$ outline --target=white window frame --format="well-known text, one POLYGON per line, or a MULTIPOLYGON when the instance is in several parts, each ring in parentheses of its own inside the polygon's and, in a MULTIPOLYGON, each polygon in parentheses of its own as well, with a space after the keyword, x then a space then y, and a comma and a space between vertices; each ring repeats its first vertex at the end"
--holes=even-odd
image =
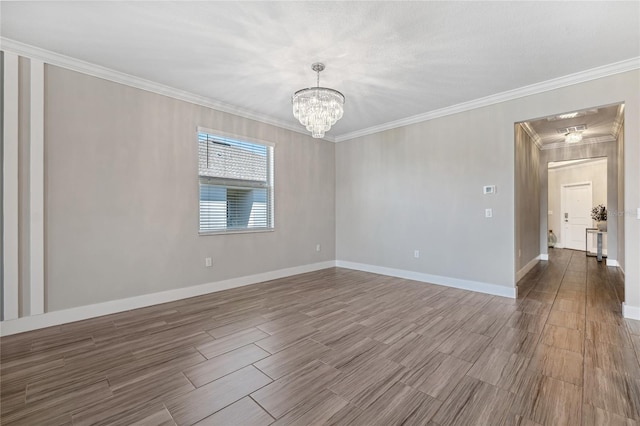
MULTIPOLYGON (((212 231, 208 230, 205 231, 201 230, 200 215, 200 180, 201 178, 198 164, 200 155, 196 155, 196 163, 197 171, 196 178, 198 198, 198 217, 197 221, 198 225, 198 232, 199 236, 238 234, 273 232, 275 229, 275 202, 274 198, 275 192, 275 144, 271 142, 213 129, 197 126, 195 137, 196 148, 199 143, 199 133, 206 133, 212 136, 217 137, 266 146, 270 148, 271 158, 267 160, 268 188, 268 211, 270 226, 265 228, 230 228, 212 231)), ((228 187, 231 188, 239 188, 230 181, 228 187)), ((218 179, 223 183, 223 178, 218 179)))

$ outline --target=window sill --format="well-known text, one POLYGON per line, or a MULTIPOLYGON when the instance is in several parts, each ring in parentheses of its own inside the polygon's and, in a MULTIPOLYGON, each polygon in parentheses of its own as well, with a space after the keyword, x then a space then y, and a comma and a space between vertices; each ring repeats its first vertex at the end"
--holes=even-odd
POLYGON ((274 232, 276 228, 272 228, 268 229, 246 229, 234 230, 218 231, 198 232, 198 236, 207 236, 220 235, 237 234, 260 233, 274 232))

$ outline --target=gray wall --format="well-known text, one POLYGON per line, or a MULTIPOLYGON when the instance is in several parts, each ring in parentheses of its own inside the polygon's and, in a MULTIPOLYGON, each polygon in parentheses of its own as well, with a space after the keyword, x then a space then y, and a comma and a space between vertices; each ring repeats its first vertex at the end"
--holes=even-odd
POLYGON ((341 260, 508 286, 514 286, 513 183, 513 121, 507 126, 495 125, 496 107, 487 107, 339 143, 336 150, 337 257, 341 260), (497 195, 483 195, 482 186, 497 185, 497 195), (493 208, 493 218, 485 218, 485 208, 493 208), (422 251, 419 260, 412 257, 415 249, 422 251))
MULTIPOLYGON (((638 120, 640 113, 640 71, 635 70, 501 103, 374 134, 339 143, 336 149, 336 206, 337 258, 341 260, 473 280, 510 287, 515 286, 515 167, 514 123, 591 107, 625 102, 627 119, 625 157, 625 197, 627 208, 640 205, 640 130, 638 120), (482 185, 496 184, 498 193, 491 197, 482 195, 482 185), (494 218, 484 219, 484 208, 494 208, 494 218), (413 249, 419 249, 427 255, 413 260, 413 249)), ((625 218, 625 245, 627 258, 640 259, 640 222, 629 214, 625 218)), ((640 307, 640 266, 628 264, 626 268, 627 304, 640 307)), ((546 254, 546 226, 539 232, 544 232, 542 252, 546 254)), ((541 194, 546 196, 546 187, 541 188, 541 194)))
MULTIPOLYGON (((617 208, 608 204, 607 197, 607 158, 598 161, 581 164, 564 166, 556 168, 548 169, 548 210, 553 213, 547 215, 548 218, 547 223, 548 228, 553 230, 558 238, 558 243, 564 245, 565 239, 563 232, 563 212, 561 208, 561 199, 562 185, 583 182, 591 182, 592 196, 592 207, 601 204, 607 206, 608 212, 617 208)), ((595 227, 597 223, 593 220, 589 227, 595 227)))
POLYGON ((30 152, 29 148, 30 130, 29 116, 30 112, 30 61, 20 56, 19 60, 18 115, 19 125, 18 134, 18 161, 19 165, 18 176, 18 203, 19 215, 28 219, 19 222, 18 231, 18 239, 25 243, 20 245, 18 257, 19 276, 18 291, 19 300, 18 313, 22 317, 30 314, 30 289, 29 284, 30 278, 29 247, 28 243, 29 239, 29 178, 30 174, 29 163, 30 152))
POLYGON ((335 197, 334 144, 290 131, 56 67, 47 65, 45 72, 45 217, 46 295, 47 312, 56 310, 222 280, 335 259, 335 197), (275 232, 226 235, 198 236, 198 188, 197 125, 275 143, 275 232), (206 269, 204 257, 213 256, 214 266, 206 269), (322 252, 315 251, 316 243, 322 244, 322 252))
POLYGON ((531 138, 518 123, 515 127, 515 223, 516 272, 520 270, 540 255, 539 243, 540 227, 540 212, 539 208, 540 198, 540 182, 539 178, 540 158, 540 151, 531 138))
MULTIPOLYGON (((602 143, 562 148, 541 151, 541 168, 540 172, 541 180, 541 213, 541 226, 540 247, 542 253, 548 253, 546 232, 549 228, 547 213, 549 209, 547 196, 549 187, 548 172, 548 162, 571 160, 587 158, 607 157, 607 176, 606 205, 608 209, 618 205, 618 150, 616 142, 602 143)), ((607 221, 608 251, 607 255, 609 260, 617 260, 618 235, 617 228, 617 221, 607 221)), ((594 192, 593 204, 597 204, 594 192)))

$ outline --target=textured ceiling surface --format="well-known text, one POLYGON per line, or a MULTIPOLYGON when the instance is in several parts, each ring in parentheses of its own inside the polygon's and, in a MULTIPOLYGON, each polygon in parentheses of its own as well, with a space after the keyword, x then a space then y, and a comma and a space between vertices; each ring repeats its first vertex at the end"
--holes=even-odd
POLYGON ((346 95, 345 115, 327 135, 335 137, 480 98, 640 56, 640 2, 241 2, 21 2, 1 1, 1 36, 196 94, 243 110, 295 125, 290 100, 293 91, 315 85, 315 75, 309 66, 314 62, 324 62, 328 68, 321 74, 321 85, 339 90, 346 95))

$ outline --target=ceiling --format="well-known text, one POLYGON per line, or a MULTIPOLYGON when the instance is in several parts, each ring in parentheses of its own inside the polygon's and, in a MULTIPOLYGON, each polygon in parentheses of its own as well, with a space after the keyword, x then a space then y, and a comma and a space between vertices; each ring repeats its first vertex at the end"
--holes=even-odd
POLYGON ((624 105, 611 105, 610 106, 596 107, 585 110, 566 112, 561 114, 523 123, 526 130, 540 149, 551 149, 565 147, 565 136, 568 132, 567 129, 584 127, 584 130, 579 131, 582 135, 582 141, 572 145, 580 145, 616 141, 623 121, 624 105))
POLYGON ((345 116, 326 134, 330 140, 342 140, 457 105, 588 70, 640 57, 640 2, 515 2, 115 2, 1 1, 0 6, 0 34, 5 44, 13 40, 194 94, 248 117, 263 117, 289 128, 304 130, 292 116, 290 96, 295 90, 315 85, 315 73, 309 68, 313 62, 325 62, 327 69, 321 73, 321 85, 339 90, 346 95, 345 116))

